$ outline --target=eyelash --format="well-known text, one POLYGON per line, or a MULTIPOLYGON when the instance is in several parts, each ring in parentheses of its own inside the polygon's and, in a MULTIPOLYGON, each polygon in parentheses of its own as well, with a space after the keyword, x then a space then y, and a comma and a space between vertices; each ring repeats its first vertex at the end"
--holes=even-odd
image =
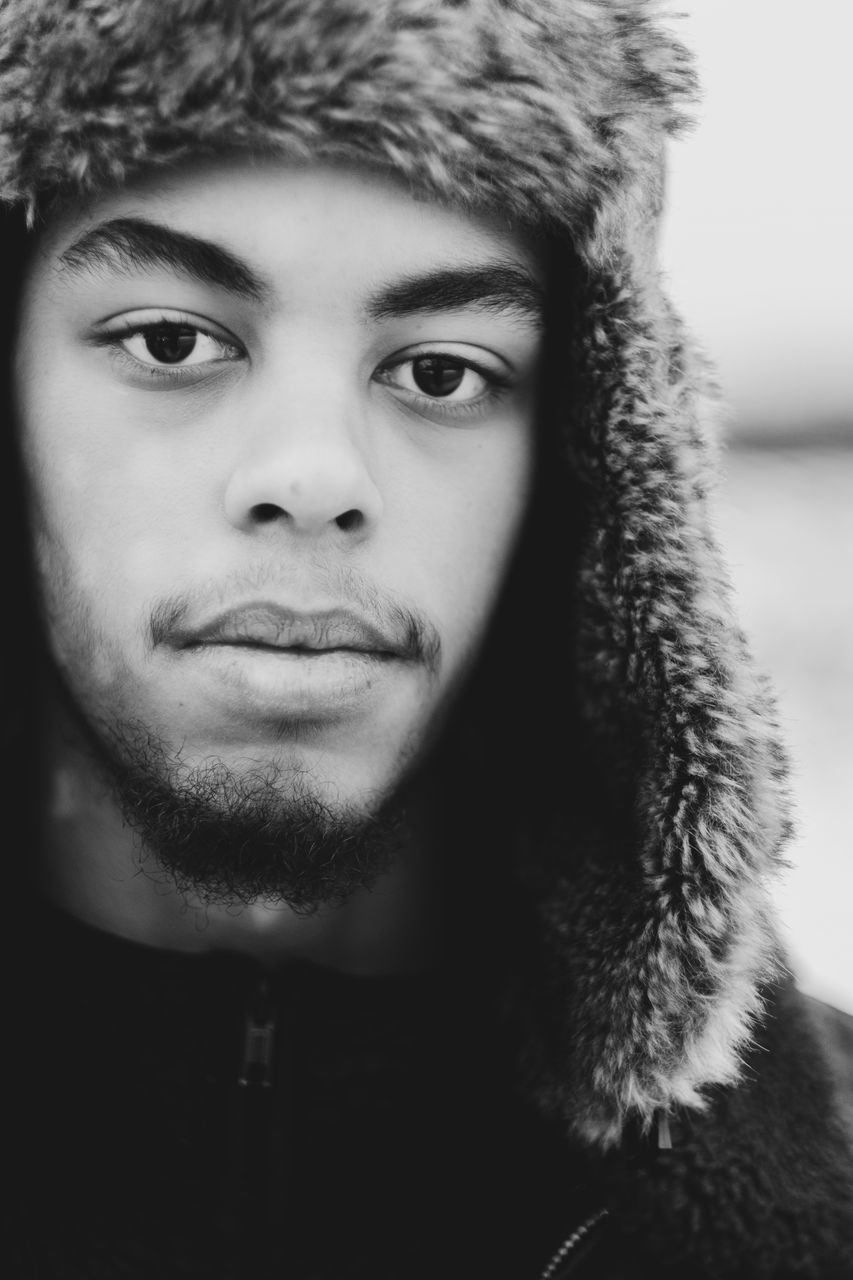
POLYGON ((485 381, 487 387, 481 394, 470 400, 454 401, 444 397, 433 397, 415 392, 408 388, 399 388, 404 394, 406 402, 424 414, 450 419, 456 419, 481 416, 514 384, 510 377, 455 351, 443 350, 439 347, 429 346, 423 349, 407 352, 403 358, 393 358, 385 362, 379 367, 375 376, 379 382, 389 382, 382 376, 426 358, 447 360, 475 373, 485 381))
POLYGON ((136 358, 122 344, 130 338, 149 335, 164 330, 191 330, 201 337, 205 337, 225 348, 231 348, 237 355, 222 357, 222 363, 230 363, 246 354, 245 350, 237 340, 202 324, 191 317, 170 315, 144 322, 125 321, 93 336, 94 343, 109 350, 112 358, 136 376, 162 383, 167 382, 178 385, 191 383, 202 377, 205 370, 209 373, 209 365, 217 362, 209 361, 191 365, 177 363, 173 366, 149 364, 136 358), (193 370, 198 370, 197 377, 193 377, 193 370))
MULTIPOLYGON (((194 365, 176 363, 172 366, 149 364, 134 357, 123 345, 127 339, 169 329, 188 329, 223 346, 232 348, 239 355, 222 358, 222 363, 229 363, 247 354, 238 340, 208 328, 189 316, 171 315, 142 322, 126 321, 94 335, 93 342, 109 349, 112 358, 126 368, 136 377, 142 377, 156 383, 170 383, 175 386, 190 385, 201 379, 214 361, 204 361, 194 365)), ((376 381, 389 385, 388 374, 424 358, 445 359, 472 371, 481 377, 487 385, 484 392, 472 400, 457 401, 417 393, 408 388, 397 388, 404 394, 404 401, 421 413, 448 419, 456 419, 480 416, 514 385, 511 377, 459 353, 428 346, 382 362, 373 375, 376 381)))

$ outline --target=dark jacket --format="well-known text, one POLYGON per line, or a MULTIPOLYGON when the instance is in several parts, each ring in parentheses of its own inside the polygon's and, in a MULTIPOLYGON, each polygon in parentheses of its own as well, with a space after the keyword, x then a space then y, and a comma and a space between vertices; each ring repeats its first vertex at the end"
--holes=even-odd
POLYGON ((576 1141, 518 1090, 516 1035, 496 1014, 496 1001, 461 951, 445 968, 418 977, 354 978, 305 964, 275 972, 239 955, 175 955, 115 939, 60 915, 30 895, 14 951, 15 978, 5 997, 10 1050, 5 1069, 4 1150, 14 1176, 6 1193, 5 1262, 15 1277, 204 1277, 208 1280, 258 1280, 291 1275, 302 1280, 426 1280, 437 1275, 498 1280, 707 1276, 848 1276, 849 1160, 839 1128, 844 1098, 826 1066, 836 1054, 849 1070, 852 1020, 785 987, 776 992, 737 1085, 714 1089, 706 1113, 678 1112, 648 1135, 629 1124, 619 1146, 604 1152, 576 1141))
MULTIPOLYGON (((101 189, 133 173, 234 146, 388 166, 428 196, 465 208, 492 208, 547 240, 552 262, 548 352, 537 500, 485 652, 447 746, 448 774, 463 778, 459 825, 471 865, 488 869, 488 923, 462 951, 438 1001, 457 1030, 472 1010, 478 1032, 438 1092, 472 1140, 447 1136, 444 1155, 407 1143, 402 1178, 418 1166, 417 1204, 430 1197, 444 1226, 432 1234, 431 1274, 519 1275, 587 1223, 565 1262, 588 1260, 589 1274, 836 1277, 853 1274, 852 1161, 827 1063, 850 1028, 799 998, 791 986, 769 895, 789 830, 786 773, 770 697, 733 617, 710 514, 718 411, 710 377, 666 297, 656 256, 666 134, 678 127, 693 84, 688 58, 640 0, 302 0, 158 0, 155 19, 145 1, 7 0, 0 12, 0 197, 36 223, 57 196, 101 189), (466 1243, 448 1264, 444 1225, 464 1219, 466 1158, 483 1193, 469 1195, 470 1223, 501 1226, 478 1263, 466 1243), (544 1246, 506 1243, 513 1201, 544 1246), (533 615, 548 659, 518 668, 533 615), (527 1156, 548 1177, 528 1177, 527 1156)), ((153 1031, 155 1079, 189 1062, 153 1031)), ((424 1091, 419 1049, 406 1069, 422 1087, 397 1114, 417 1125, 424 1091)), ((386 1168, 381 1195, 408 1222, 386 1168)), ((55 1166, 65 1170, 81 1134, 75 1128, 55 1166)), ((152 1085, 141 1114, 159 1114, 161 1093, 152 1085)), ((78 1093, 58 1092, 57 1127, 78 1093)), ((125 1047, 109 1068, 128 1072, 135 1055, 125 1047)), ((208 1239, 191 1215, 174 1230, 208 1239)), ((437 1043, 456 1053, 443 1014, 437 1043)), ((120 1274, 151 1274, 143 1257, 120 1274)), ((386 1274, 417 1274, 412 1258, 386 1274)), ((63 1274, 55 1261, 32 1274, 63 1274)), ((339 1181, 329 1212, 346 1199, 339 1181)))

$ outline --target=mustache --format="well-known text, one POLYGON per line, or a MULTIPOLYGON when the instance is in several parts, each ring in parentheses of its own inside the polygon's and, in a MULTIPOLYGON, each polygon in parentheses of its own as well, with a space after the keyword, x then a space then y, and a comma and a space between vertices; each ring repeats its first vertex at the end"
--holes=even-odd
MULTIPOLYGON (((224 619, 254 617, 258 611, 288 618, 285 630, 320 635, 340 627, 352 637, 370 637, 368 647, 381 648, 402 659, 423 665, 430 673, 437 674, 441 659, 441 637, 425 613, 393 592, 377 586, 359 572, 345 566, 328 567, 298 574, 264 566, 253 571, 238 572, 163 599, 151 607, 147 628, 151 648, 164 644, 180 649, 218 636, 224 619)), ((223 630, 230 634, 234 630, 227 622, 223 630)))

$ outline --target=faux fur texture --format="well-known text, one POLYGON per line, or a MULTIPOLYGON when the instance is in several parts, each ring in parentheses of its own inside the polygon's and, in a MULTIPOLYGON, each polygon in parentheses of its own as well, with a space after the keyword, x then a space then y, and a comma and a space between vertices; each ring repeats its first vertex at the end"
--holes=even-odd
POLYGON ((641 0, 127 0, 5 0, 0 13, 0 196, 33 216, 56 194, 98 192, 143 170, 237 147, 298 158, 335 158, 387 167, 426 195, 469 208, 490 208, 570 242, 585 266, 582 296, 565 357, 572 376, 570 421, 562 424, 563 453, 587 512, 578 571, 566 584, 578 616, 572 661, 585 750, 597 769, 596 804, 573 808, 553 841, 554 853, 524 872, 545 926, 528 1065, 540 1096, 585 1141, 614 1144, 631 1116, 647 1127, 658 1109, 702 1108, 708 1089, 735 1081, 761 1004, 759 990, 778 962, 767 888, 786 829, 784 771, 768 697, 752 674, 745 645, 729 613, 729 591, 707 512, 709 383, 661 289, 655 253, 665 135, 677 127, 693 82, 687 58, 641 0))
POLYGON ((206 148, 249 147, 307 158, 329 156, 381 163, 441 198, 497 207, 525 220, 581 225, 602 196, 657 167, 661 131, 676 122, 675 101, 692 83, 683 56, 648 22, 642 3, 475 0, 437 4, 434 0, 182 0, 80 0, 10 0, 0 14, 0 194, 32 203, 50 185, 97 189, 151 162, 175 163, 206 148))

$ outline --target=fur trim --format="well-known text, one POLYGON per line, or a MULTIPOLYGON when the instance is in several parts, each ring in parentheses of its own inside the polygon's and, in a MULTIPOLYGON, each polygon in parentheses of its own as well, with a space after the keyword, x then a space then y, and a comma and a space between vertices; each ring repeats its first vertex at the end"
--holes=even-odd
POLYGON ((752 672, 746 645, 729 612, 729 588, 708 518, 700 371, 652 278, 639 294, 629 261, 591 282, 571 361, 578 380, 569 397, 581 408, 567 438, 568 462, 586 498, 585 537, 577 580, 576 694, 589 750, 607 784, 590 814, 576 796, 567 843, 575 850, 557 895, 546 885, 545 908, 553 941, 546 972, 553 973, 557 1007, 573 1007, 564 1028, 554 1093, 578 1134, 607 1143, 617 1140, 626 1116, 633 1114, 648 1128, 656 1111, 703 1105, 704 1086, 737 1080, 741 1057, 761 1007, 758 990, 780 967, 768 889, 788 827, 784 764, 769 694, 752 672))
POLYGON ((421 189, 458 204, 496 206, 525 221, 582 226, 592 206, 633 174, 657 164, 660 131, 678 123, 675 103, 692 85, 682 52, 650 24, 642 0, 589 0, 567 5, 558 0, 470 0, 465 4, 427 0, 154 0, 80 0, 6 0, 0 22, 0 198, 36 206, 44 189, 98 190, 151 165, 175 165, 200 153, 246 148, 304 159, 328 157, 386 166, 421 189))
POLYGON ((681 47, 657 28, 643 0, 128 0, 6 0, 0 15, 0 198, 36 213, 51 197, 100 191, 153 167, 238 148, 300 160, 329 159, 385 167, 428 195, 466 208, 488 207, 570 243, 585 268, 565 357, 571 381, 562 457, 586 511, 580 548, 566 546, 576 622, 572 663, 581 747, 594 786, 574 785, 567 760, 565 815, 552 834, 553 855, 530 857, 522 871, 544 927, 540 957, 522 1006, 539 1012, 530 1029, 530 1072, 538 1095, 582 1139, 604 1145, 617 1141, 629 1117, 647 1127, 658 1108, 703 1107, 707 1087, 733 1082, 761 1006, 758 991, 778 961, 767 886, 785 832, 784 769, 768 697, 752 675, 743 639, 729 615, 727 586, 707 513, 709 381, 660 290, 655 241, 662 196, 662 150, 694 83, 681 47))

